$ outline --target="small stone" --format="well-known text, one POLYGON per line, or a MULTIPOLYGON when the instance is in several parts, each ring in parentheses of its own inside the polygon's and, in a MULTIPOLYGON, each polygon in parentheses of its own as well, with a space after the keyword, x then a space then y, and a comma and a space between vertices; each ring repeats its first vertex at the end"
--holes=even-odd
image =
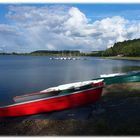
POLYGON ((76 114, 68 114, 69 117, 72 117, 76 114))
POLYGON ((99 115, 105 112, 106 110, 102 108, 100 108, 92 111, 92 115, 96 115, 95 114, 99 115))

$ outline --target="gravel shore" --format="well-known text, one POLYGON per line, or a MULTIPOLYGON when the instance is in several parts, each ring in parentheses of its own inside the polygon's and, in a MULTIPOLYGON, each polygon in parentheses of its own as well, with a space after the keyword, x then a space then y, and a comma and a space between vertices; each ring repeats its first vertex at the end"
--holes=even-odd
POLYGON ((116 136, 122 136, 131 135, 135 136, 140 135, 140 82, 137 83, 119 84, 110 85, 105 87, 103 91, 103 95, 99 101, 94 104, 90 104, 85 106, 71 109, 62 111, 49 113, 39 114, 27 117, 7 118, 6 119, 0 118, 0 136, 83 136, 116 136))

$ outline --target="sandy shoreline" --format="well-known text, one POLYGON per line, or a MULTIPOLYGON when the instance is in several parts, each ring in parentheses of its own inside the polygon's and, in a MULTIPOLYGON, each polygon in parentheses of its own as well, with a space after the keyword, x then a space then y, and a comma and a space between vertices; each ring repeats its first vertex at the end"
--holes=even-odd
POLYGON ((140 111, 140 82, 136 83, 132 83, 124 84, 116 85, 118 84, 108 86, 104 88, 103 95, 101 99, 96 104, 92 104, 77 108, 57 112, 35 115, 27 117, 10 118, 4 119, 0 118, 0 136, 57 136, 78 136, 82 135, 87 136, 115 135, 140 135, 140 117, 139 119, 140 111))
POLYGON ((110 56, 106 57, 103 57, 101 58, 108 59, 121 60, 129 60, 140 61, 140 57, 133 57, 119 56, 110 56))

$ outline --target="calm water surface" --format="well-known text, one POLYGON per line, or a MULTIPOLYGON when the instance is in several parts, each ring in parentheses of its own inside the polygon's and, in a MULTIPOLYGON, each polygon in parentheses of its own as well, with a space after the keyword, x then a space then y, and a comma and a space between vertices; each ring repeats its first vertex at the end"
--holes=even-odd
POLYGON ((49 87, 67 83, 80 81, 93 79, 94 78, 99 77, 100 74, 107 74, 119 72, 125 72, 133 70, 140 70, 140 63, 139 61, 117 60, 101 59, 99 58, 87 57, 87 60, 52 60, 48 59, 51 57, 43 56, 0 56, 0 105, 5 105, 9 104, 13 102, 12 99, 14 96, 21 95, 27 93, 38 91, 45 89, 49 87))

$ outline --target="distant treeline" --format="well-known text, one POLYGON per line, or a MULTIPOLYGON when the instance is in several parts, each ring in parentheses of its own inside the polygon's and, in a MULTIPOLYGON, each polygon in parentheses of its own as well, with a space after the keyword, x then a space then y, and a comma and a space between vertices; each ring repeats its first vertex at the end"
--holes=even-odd
POLYGON ((80 51, 76 50, 58 50, 60 51, 54 50, 39 50, 37 51, 32 52, 29 54, 34 55, 45 55, 58 56, 79 56, 80 55, 80 51))
POLYGON ((86 53, 82 53, 82 56, 91 56, 98 57, 102 56, 102 55, 104 51, 91 51, 93 52, 86 53))
POLYGON ((83 51, 83 53, 78 50, 39 50, 29 53, 14 53, 16 52, 10 53, 0 53, 0 55, 26 55, 43 56, 100 56, 98 57, 103 56, 131 56, 133 57, 138 56, 139 58, 140 54, 140 39, 133 39, 135 40, 130 40, 116 43, 112 46, 114 47, 109 48, 104 51, 93 51, 88 53, 84 53, 83 51))
POLYGON ((0 52, 0 55, 29 55, 29 53, 18 53, 14 52, 10 53, 0 52))
POLYGON ((86 55, 91 56, 128 56, 132 57, 131 56, 135 57, 136 56, 140 56, 140 39, 133 39, 135 40, 130 40, 116 43, 112 46, 114 47, 109 48, 104 51, 94 51, 86 54, 86 55))
POLYGON ((80 56, 81 55, 80 51, 76 50, 59 50, 61 51, 53 50, 36 50, 38 51, 34 51, 30 53, 15 53, 17 52, 7 53, 1 52, 0 55, 26 55, 41 56, 80 56))
POLYGON ((140 56, 140 39, 133 39, 135 40, 130 40, 122 42, 115 43, 114 46, 106 50, 101 54, 104 56, 118 56, 116 55, 125 56, 140 56))

